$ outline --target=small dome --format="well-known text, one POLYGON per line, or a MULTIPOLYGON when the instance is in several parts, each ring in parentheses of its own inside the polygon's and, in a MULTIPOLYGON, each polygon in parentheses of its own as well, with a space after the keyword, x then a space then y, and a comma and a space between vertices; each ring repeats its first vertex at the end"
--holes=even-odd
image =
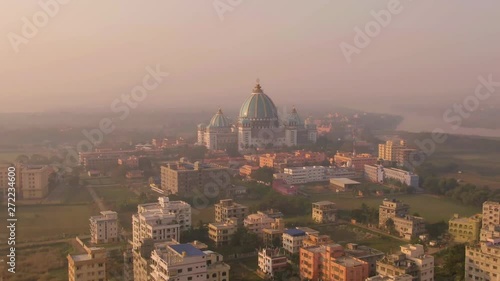
POLYGON ((288 116, 287 121, 288 125, 299 126, 304 124, 301 119, 295 107, 293 107, 292 111, 288 116))
POLYGON ((230 122, 228 118, 224 116, 221 109, 219 109, 217 113, 213 116, 209 124, 209 127, 214 128, 222 128, 229 127, 231 126, 230 122))
POLYGON ((263 91, 259 83, 257 83, 252 93, 246 100, 241 107, 239 117, 242 118, 257 119, 261 120, 278 119, 277 109, 273 101, 263 91))

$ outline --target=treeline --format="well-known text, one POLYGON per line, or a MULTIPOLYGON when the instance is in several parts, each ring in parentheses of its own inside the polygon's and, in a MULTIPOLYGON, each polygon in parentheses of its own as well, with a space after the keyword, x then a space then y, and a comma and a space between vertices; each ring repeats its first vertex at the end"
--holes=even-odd
POLYGON ((439 195, 443 195, 449 197, 462 203, 465 205, 481 206, 484 201, 500 201, 500 190, 496 189, 491 189, 487 186, 479 187, 475 185, 467 183, 468 184, 460 184, 455 178, 446 178, 428 177, 423 182, 422 186, 427 192, 439 195))
POLYGON ((251 207, 252 211, 272 209, 276 209, 280 211, 287 217, 308 215, 311 214, 311 204, 306 198, 297 196, 285 196, 278 193, 271 189, 262 199, 262 201, 251 207))

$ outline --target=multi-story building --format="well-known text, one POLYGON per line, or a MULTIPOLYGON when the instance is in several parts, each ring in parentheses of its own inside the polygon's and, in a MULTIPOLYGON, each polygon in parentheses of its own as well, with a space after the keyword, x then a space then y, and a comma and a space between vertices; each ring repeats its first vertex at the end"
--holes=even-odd
POLYGON ((49 166, 45 165, 19 165, 20 169, 17 169, 17 174, 20 175, 20 180, 18 183, 18 188, 20 187, 22 199, 39 199, 43 198, 48 195, 49 191, 49 176, 53 171, 49 166))
POLYGON ((172 214, 175 216, 175 220, 180 226, 180 231, 185 231, 190 229, 192 224, 191 213, 191 205, 183 201, 170 201, 168 197, 159 197, 157 203, 147 203, 138 205, 138 213, 161 214, 172 214))
POLYGON ((500 225, 495 225, 497 226, 491 225, 490 225, 485 228, 481 228, 480 235, 480 241, 485 241, 488 239, 493 238, 500 237, 500 225))
POLYGON ((463 243, 470 242, 475 242, 479 241, 481 225, 481 214, 475 215, 471 217, 460 217, 456 213, 453 218, 449 220, 449 232, 453 237, 455 242, 463 243))
POLYGON ((361 172, 364 170, 364 165, 375 165, 378 161, 377 157, 370 154, 359 154, 348 152, 337 152, 334 157, 334 161, 337 166, 342 167, 352 168, 356 171, 361 172))
POLYGON ((417 153, 419 153, 416 149, 408 148, 404 148, 397 151, 396 160, 397 165, 401 167, 411 167, 413 162, 411 162, 422 158, 416 158, 419 157, 425 157, 424 155, 420 155, 417 153))
POLYGON ((368 263, 369 267, 369 276, 373 276, 376 275, 376 265, 377 261, 381 260, 385 255, 384 253, 378 250, 362 245, 357 244, 349 243, 344 250, 346 255, 357 258, 364 261, 368 263))
POLYGON ((397 181, 408 186, 415 187, 419 187, 419 179, 418 175, 414 174, 411 172, 399 169, 393 168, 387 168, 380 165, 364 165, 364 172, 365 178, 373 182, 382 183, 387 180, 392 180, 397 181))
POLYGON ((345 255, 343 248, 337 244, 331 244, 319 246, 300 248, 300 274, 301 278, 311 280, 317 280, 332 281, 336 280, 347 281, 364 281, 369 275, 369 267, 368 263, 357 258, 345 255))
POLYGON ((224 199, 219 201, 219 203, 214 204, 215 210, 215 222, 224 222, 228 219, 232 218, 236 218, 239 224, 242 224, 247 215, 248 217, 249 210, 247 206, 235 202, 231 199, 224 199))
POLYGON ((275 218, 273 223, 271 223, 271 227, 265 228, 262 229, 262 233, 263 241, 264 245, 270 245, 277 246, 281 244, 282 242, 282 236, 284 231, 284 227, 285 223, 281 217, 277 217, 279 218, 275 218))
POLYGON ((219 150, 236 149, 238 146, 238 136, 235 127, 231 123, 229 119, 225 116, 220 108, 219 108, 216 114, 211 118, 210 123, 206 125, 202 123, 198 125, 198 132, 197 136, 198 138, 197 145, 202 145, 206 147, 211 150, 219 150))
POLYGON ((9 184, 9 179, 8 175, 9 171, 9 167, 15 167, 11 164, 5 163, 0 163, 0 196, 1 194, 3 200, 6 201, 7 193, 8 188, 10 187, 9 184))
POLYGON ((233 235, 236 231, 238 227, 238 223, 237 223, 236 219, 227 219, 226 222, 220 222, 210 223, 208 227, 208 231, 209 239, 213 241, 217 246, 228 245, 233 235))
POLYGON ((395 162, 397 161, 397 157, 400 150, 408 148, 407 147, 406 142, 403 140, 398 141, 398 142, 390 140, 389 140, 384 144, 379 144, 378 148, 379 150, 379 154, 378 152, 379 159, 395 162))
POLYGON ((250 177, 252 174, 254 172, 260 168, 257 166, 247 165, 243 165, 239 170, 241 176, 248 177, 250 177))
POLYGON ((303 246, 303 242, 307 237, 309 235, 314 234, 318 234, 319 232, 313 229, 305 227, 296 228, 284 230, 282 238, 282 243, 283 247, 288 253, 292 254, 299 253, 300 248, 303 246))
POLYGON ((230 266, 223 262, 223 256, 211 251, 203 251, 193 244, 180 244, 176 241, 167 241, 160 243, 156 243, 151 254, 152 263, 151 266, 152 268, 149 280, 154 281, 177 280, 208 281, 229 281, 229 274, 230 266))
POLYGON ((309 233, 311 234, 307 234, 306 238, 302 240, 303 247, 309 247, 333 244, 333 240, 331 239, 329 235, 322 235, 318 233, 309 233))
POLYGON ((423 245, 417 244, 410 244, 401 246, 401 252, 406 255, 406 258, 413 261, 419 269, 418 276, 419 281, 434 281, 434 256, 425 254, 423 245))
POLYGON ((136 156, 134 155, 132 156, 121 158, 118 159, 118 165, 122 165, 128 168, 133 169, 137 169, 139 166, 139 158, 136 156))
MULTIPOLYGON (((161 189, 170 194, 174 194, 185 197, 192 196, 196 191, 202 193, 207 189, 217 188, 220 193, 224 192, 231 186, 230 176, 228 169, 214 165, 204 164, 200 162, 191 163, 182 158, 177 163, 168 163, 161 166, 161 189)), ((212 189, 210 192, 214 192, 212 189)))
POLYGON ((417 237, 426 232, 425 220, 421 217, 407 215, 403 217, 396 217, 392 218, 394 225, 395 230, 398 232, 399 236, 407 240, 411 240, 413 238, 417 237))
POLYGON ((418 277, 419 275, 419 268, 415 262, 407 258, 405 254, 401 253, 397 254, 393 254, 385 256, 385 257, 377 262, 377 273, 383 276, 399 276, 408 275, 412 276, 412 281, 419 281, 418 277))
POLYGON ((379 207, 379 226, 384 227, 386 223, 386 221, 390 218, 398 217, 402 217, 407 215, 410 207, 406 204, 402 203, 402 202, 395 199, 389 200, 391 199, 384 199, 382 203, 379 207))
POLYGON ((258 256, 258 264, 259 270, 263 273, 269 278, 273 278, 277 272, 281 272, 285 270, 288 265, 287 258, 284 253, 279 250, 279 248, 274 249, 268 248, 264 248, 259 251, 258 256))
POLYGON ((303 184, 315 182, 328 181, 332 178, 343 178, 341 177, 354 178, 358 176, 354 171, 350 171, 342 168, 329 167, 323 166, 303 166, 301 167, 284 168, 282 173, 278 173, 274 174, 274 179, 280 179, 284 180, 288 184, 303 184))
POLYGON ((321 201, 312 204, 312 219, 317 223, 321 223, 336 222, 337 212, 338 211, 335 203, 328 201, 321 201))
POLYGON ((377 275, 366 279, 366 281, 411 281, 413 280, 413 276, 406 274, 402 275, 397 275, 399 276, 390 275, 377 275))
POLYGON ((422 245, 416 244, 401 245, 401 252, 396 254, 389 255, 385 257, 377 262, 377 273, 383 276, 388 276, 392 277, 401 276, 406 274, 412 276, 412 281, 434 281, 434 257, 426 254, 422 245))
POLYGON ((118 213, 112 211, 102 211, 100 216, 92 216, 90 219, 90 225, 91 243, 96 244, 117 242, 119 238, 118 213))
POLYGON ((482 222, 482 228, 486 228, 489 226, 495 226, 500 225, 500 202, 491 201, 487 201, 483 203, 482 222))
POLYGON ((105 248, 89 247, 81 243, 86 253, 85 254, 67 255, 68 265, 68 271, 69 281, 107 281, 106 261, 107 253, 105 248))
POLYGON ((476 280, 486 281, 487 280, 493 281, 500 280, 500 237, 495 238, 490 238, 485 241, 482 241, 478 244, 466 246, 465 265, 465 280, 469 281, 476 280))
POLYGON ((260 237, 261 239, 263 236, 263 229, 270 228, 271 228, 272 224, 275 223, 275 219, 271 218, 266 215, 262 213, 258 213, 254 214, 251 214, 247 216, 244 220, 244 225, 247 229, 250 232, 254 233, 260 237))

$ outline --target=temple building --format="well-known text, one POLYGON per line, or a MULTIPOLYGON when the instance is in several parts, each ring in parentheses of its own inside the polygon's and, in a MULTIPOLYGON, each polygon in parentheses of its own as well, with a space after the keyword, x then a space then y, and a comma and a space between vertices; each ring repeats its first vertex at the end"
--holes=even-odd
POLYGON ((251 94, 241 106, 239 116, 236 123, 231 123, 230 119, 223 115, 221 108, 212 118, 209 125, 201 124, 198 125, 198 139, 197 144, 206 146, 209 150, 225 150, 229 148, 237 147, 239 151, 243 151, 258 148, 289 147, 316 142, 317 136, 316 128, 314 124, 309 124, 301 119, 295 107, 292 110, 286 117, 279 118, 276 106, 270 97, 265 94, 260 84, 257 83, 251 94))

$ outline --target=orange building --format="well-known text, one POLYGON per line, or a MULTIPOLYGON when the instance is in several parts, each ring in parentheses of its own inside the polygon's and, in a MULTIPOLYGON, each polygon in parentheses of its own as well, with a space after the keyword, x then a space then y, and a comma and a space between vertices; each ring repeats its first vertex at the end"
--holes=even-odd
POLYGON ((369 264, 366 262, 354 257, 346 256, 343 247, 337 244, 330 244, 328 245, 300 248, 300 274, 301 278, 311 280, 338 281, 363 281, 369 277, 369 264))
POLYGON ((255 171, 259 169, 259 167, 258 166, 244 165, 239 169, 239 171, 241 176, 245 176, 247 177, 251 176, 251 174, 255 171))

